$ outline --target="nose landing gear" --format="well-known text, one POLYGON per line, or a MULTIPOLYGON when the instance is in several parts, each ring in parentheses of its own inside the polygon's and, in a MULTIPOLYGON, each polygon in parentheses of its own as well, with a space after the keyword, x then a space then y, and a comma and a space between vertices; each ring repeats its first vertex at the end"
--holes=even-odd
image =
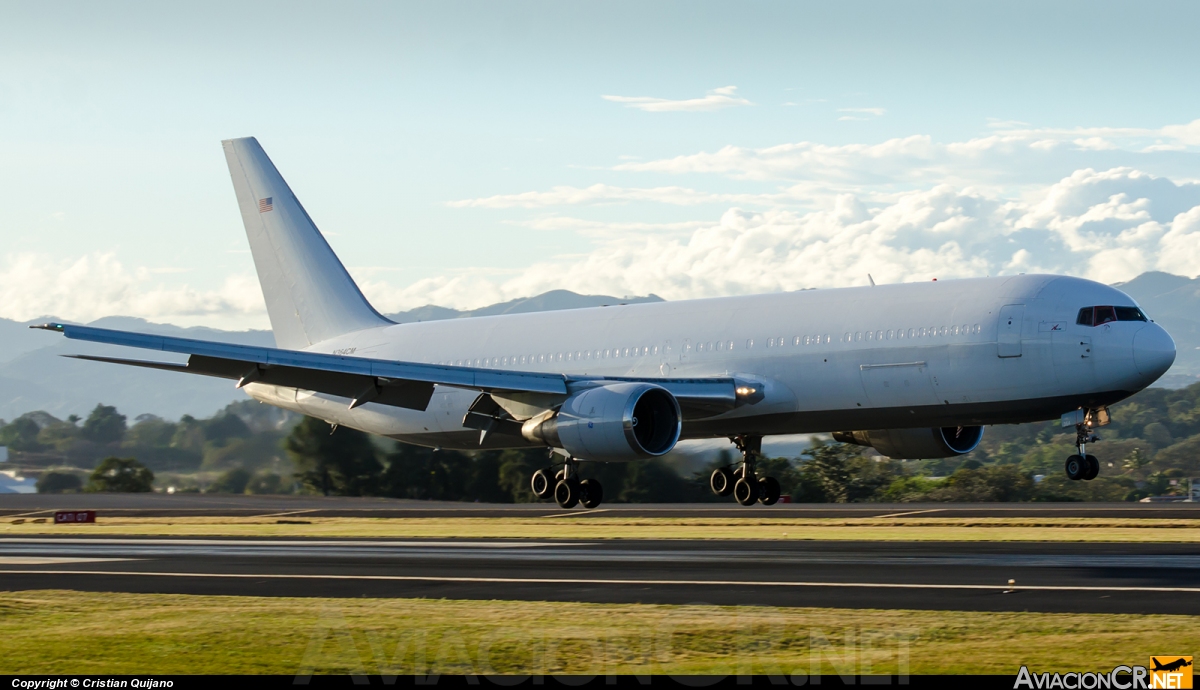
POLYGON ((1068 478, 1072 480, 1092 480, 1098 476, 1100 469, 1099 460, 1094 456, 1086 453, 1086 444, 1100 440, 1099 436, 1093 433, 1093 427, 1108 424, 1108 417, 1107 410, 1101 410, 1088 410, 1084 412, 1082 421, 1075 424, 1078 454, 1072 455, 1068 458, 1065 464, 1065 471, 1068 478))
POLYGON ((780 499, 781 489, 778 481, 772 477, 766 477, 759 479, 756 473, 756 459, 761 453, 761 436, 740 435, 730 438, 743 456, 741 467, 734 469, 728 466, 716 468, 710 478, 710 487, 714 494, 721 496, 733 495, 736 501, 743 506, 750 506, 757 502, 767 505, 774 505, 780 499))

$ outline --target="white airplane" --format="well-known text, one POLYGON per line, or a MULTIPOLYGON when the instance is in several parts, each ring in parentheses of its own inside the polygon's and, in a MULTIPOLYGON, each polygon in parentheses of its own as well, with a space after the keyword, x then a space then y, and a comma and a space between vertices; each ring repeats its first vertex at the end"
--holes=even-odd
POLYGON ((718 468, 711 477, 711 489, 744 505, 776 503, 781 489, 776 479, 757 475, 754 464, 766 435, 826 432, 897 459, 950 457, 968 453, 979 444, 985 426, 1061 419, 1064 428, 1075 427, 1079 452, 1065 461, 1070 479, 1093 479, 1100 464, 1085 448, 1108 418, 1107 407, 1150 385, 1173 365, 1175 342, 1122 291, 1095 282, 1066 276, 1026 275, 818 290, 398 324, 387 320, 369 304, 254 137, 222 142, 278 348, 269 348, 174 338, 55 323, 38 326, 80 340, 188 354, 186 364, 79 355, 85 359, 227 378, 256 400, 407 443, 455 449, 545 447, 557 458, 531 477, 533 492, 564 507, 600 505, 604 490, 594 479, 579 479, 579 461, 627 462, 664 455, 682 439, 729 438, 743 454, 739 466, 718 468))

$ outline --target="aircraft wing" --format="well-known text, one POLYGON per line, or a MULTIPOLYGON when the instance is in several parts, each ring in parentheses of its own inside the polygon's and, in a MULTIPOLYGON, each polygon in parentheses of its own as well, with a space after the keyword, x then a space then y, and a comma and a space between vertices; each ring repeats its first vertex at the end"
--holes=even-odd
POLYGON ((664 387, 676 396, 687 417, 713 416, 745 402, 744 390, 739 395, 739 383, 730 377, 691 379, 633 379, 625 377, 571 377, 561 374, 438 365, 345 356, 136 333, 60 323, 50 323, 30 327, 59 332, 72 339, 190 355, 186 364, 73 354, 74 358, 224 378, 237 381, 238 387, 257 382, 319 392, 351 399, 351 409, 369 402, 425 411, 436 384, 497 394, 528 393, 566 397, 576 390, 610 381, 642 380, 664 387))

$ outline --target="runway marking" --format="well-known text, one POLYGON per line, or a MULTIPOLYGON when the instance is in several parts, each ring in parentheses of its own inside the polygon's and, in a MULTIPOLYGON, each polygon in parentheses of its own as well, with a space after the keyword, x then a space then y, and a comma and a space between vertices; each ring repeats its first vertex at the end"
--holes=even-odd
POLYGON ((594 542, 577 542, 461 541, 428 541, 360 540, 289 540, 283 539, 269 540, 218 539, 92 538, 39 538, 8 537, 0 539, 0 544, 39 545, 59 545, 64 544, 146 546, 162 545, 177 546, 283 546, 288 547, 305 546, 372 547, 445 547, 498 549, 535 548, 565 546, 591 546, 594 542))
POLYGON ((4 574, 137 576, 183 578, 310 580, 343 580, 433 582, 483 584, 608 585, 718 586, 733 587, 759 586, 764 587, 890 589, 1014 591, 1147 592, 1176 593, 1200 593, 1200 587, 1077 586, 1025 585, 1014 588, 1007 584, 987 585, 979 584, 874 583, 854 582, 681 580, 633 579, 539 578, 374 575, 205 573, 81 570, 20 570, 0 569, 4 574))
POLYGON ((896 513, 874 516, 868 516, 871 518, 891 518, 912 515, 936 512, 944 512, 946 509, 929 509, 925 510, 919 510, 906 512, 896 513))
MULTIPOLYGON (((139 560, 141 559, 119 558, 68 557, 12 556, 0 556, 0 565, 45 565, 79 563, 106 562, 139 560)), ((8 572, 1 569, 0 572, 8 572)))
POLYGON ((608 509, 591 509, 584 511, 580 511, 562 512, 538 516, 540 518, 549 518, 572 517, 588 516, 611 511, 608 509))
POLYGON ((266 514, 250 516, 249 517, 259 518, 280 517, 303 514, 308 513, 317 512, 321 509, 304 509, 302 510, 297 510, 266 514))

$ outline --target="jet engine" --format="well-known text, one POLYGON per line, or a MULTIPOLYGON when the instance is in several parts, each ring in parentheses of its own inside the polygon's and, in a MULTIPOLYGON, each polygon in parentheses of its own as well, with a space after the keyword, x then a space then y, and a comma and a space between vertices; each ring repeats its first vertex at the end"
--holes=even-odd
POLYGON ((529 440, 564 449, 577 459, 595 461, 626 461, 664 455, 676 445, 681 433, 681 410, 675 397, 664 388, 646 383, 618 383, 586 389, 571 396, 558 409, 545 412, 524 422, 521 435, 529 440))
POLYGON ((859 431, 833 432, 834 441, 872 447, 884 456, 895 459, 925 459, 953 457, 969 453, 977 447, 981 440, 984 431, 982 426, 938 427, 930 429, 892 429, 859 431))

